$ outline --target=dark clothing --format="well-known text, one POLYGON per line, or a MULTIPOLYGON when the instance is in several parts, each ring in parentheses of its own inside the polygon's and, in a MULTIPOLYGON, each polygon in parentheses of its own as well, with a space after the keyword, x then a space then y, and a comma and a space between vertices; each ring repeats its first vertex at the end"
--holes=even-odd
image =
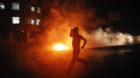
POLYGON ((74 34, 76 35, 73 35, 73 39, 72 43, 73 49, 73 56, 72 60, 75 59, 75 60, 79 59, 80 49, 80 43, 81 39, 82 39, 84 38, 80 35, 78 34, 74 34))
POLYGON ((72 58, 71 63, 68 69, 68 72, 70 72, 74 66, 75 62, 78 61, 86 65, 87 62, 84 60, 80 58, 79 59, 80 49, 80 42, 82 39, 85 40, 84 37, 80 36, 82 35, 76 34, 70 34, 70 35, 73 39, 72 43, 73 49, 73 54, 72 58))
POLYGON ((80 35, 78 34, 74 34, 76 35, 73 35, 73 39, 72 43, 73 49, 80 49, 80 43, 81 39, 82 39, 84 38, 80 35))

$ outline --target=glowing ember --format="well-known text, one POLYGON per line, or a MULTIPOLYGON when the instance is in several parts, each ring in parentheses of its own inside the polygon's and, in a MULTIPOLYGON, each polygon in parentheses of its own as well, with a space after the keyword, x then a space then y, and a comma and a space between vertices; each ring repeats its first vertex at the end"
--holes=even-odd
POLYGON ((58 51, 67 50, 69 48, 65 45, 61 44, 58 44, 54 46, 54 50, 58 51))

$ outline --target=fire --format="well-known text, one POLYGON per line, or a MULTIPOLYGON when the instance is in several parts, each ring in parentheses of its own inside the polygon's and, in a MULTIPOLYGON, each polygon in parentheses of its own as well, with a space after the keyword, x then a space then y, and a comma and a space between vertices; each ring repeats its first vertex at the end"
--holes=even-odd
POLYGON ((54 50, 59 51, 63 51, 68 49, 68 47, 66 45, 62 44, 57 44, 55 45, 54 46, 54 50))

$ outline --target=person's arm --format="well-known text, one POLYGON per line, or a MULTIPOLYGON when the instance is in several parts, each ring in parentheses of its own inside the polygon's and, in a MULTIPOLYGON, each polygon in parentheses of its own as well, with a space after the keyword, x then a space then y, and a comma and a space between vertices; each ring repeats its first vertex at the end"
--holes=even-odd
POLYGON ((84 42, 82 46, 80 47, 83 49, 85 47, 87 40, 83 37, 81 35, 82 40, 84 40, 84 42))
POLYGON ((70 33, 70 37, 73 37, 73 30, 71 29, 70 33))

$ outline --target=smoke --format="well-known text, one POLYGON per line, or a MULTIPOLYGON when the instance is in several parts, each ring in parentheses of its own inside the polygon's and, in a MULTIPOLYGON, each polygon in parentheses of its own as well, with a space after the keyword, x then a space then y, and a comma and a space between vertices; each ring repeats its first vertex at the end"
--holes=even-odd
POLYGON ((107 22, 107 20, 100 18, 96 16, 96 8, 91 7, 93 8, 87 6, 85 2, 87 1, 85 0, 46 0, 42 5, 43 8, 47 8, 48 9, 43 11, 46 11, 42 13, 44 13, 44 18, 43 22, 42 27, 44 33, 42 38, 39 40, 45 45, 45 49, 48 50, 52 50, 54 45, 59 44, 64 44, 68 46, 70 50, 71 48, 72 50, 71 42, 72 44, 72 38, 69 37, 70 32, 71 28, 76 27, 74 26, 79 27, 79 33, 87 39, 87 43, 86 48, 90 48, 104 46, 110 46, 121 45, 125 45, 132 44, 140 42, 140 40, 139 36, 134 36, 128 33, 117 32, 113 32, 110 27, 106 27, 106 30, 103 30, 100 26, 99 28, 99 24, 106 24, 107 22))
POLYGON ((61 43, 66 45, 70 48, 68 49, 72 49, 72 48, 71 44, 72 40, 69 36, 69 35, 71 28, 76 27, 74 26, 79 27, 79 33, 87 39, 87 43, 86 48, 92 47, 109 46, 121 45, 134 44, 135 42, 139 42, 139 36, 135 37, 129 33, 115 32, 112 31, 111 28, 107 27, 106 30, 103 30, 100 26, 99 28, 99 24, 105 24, 108 22, 105 19, 97 17, 95 11, 96 13, 96 8, 91 8, 89 7, 85 4, 86 0, 46 0, 46 2, 43 2, 42 6, 47 9, 44 15, 45 15, 42 26, 43 28, 44 35, 43 36, 44 39, 41 41, 46 45, 45 49, 50 50, 54 49, 52 47, 53 45, 61 43))
MULTIPOLYGON (((76 27, 74 26, 79 27, 80 31, 79 29, 80 34, 81 34, 85 37, 91 33, 97 28, 98 24, 104 24, 106 20, 96 17, 95 11, 97 10, 94 8, 92 8, 86 7, 85 0, 54 0, 52 1, 46 1, 49 6, 49 10, 47 14, 48 14, 43 21, 43 29, 45 29, 45 37, 47 42, 45 43, 49 45, 48 47, 47 45, 48 49, 53 49, 49 46, 59 43, 62 43, 68 45, 71 49, 71 44, 72 40, 69 36, 69 35, 71 28, 76 27)), ((89 39, 88 37, 85 39, 89 39)), ((45 3, 44 5, 46 5, 45 3)))
POLYGON ((110 28, 106 28, 106 30, 104 31, 100 28, 94 32, 94 37, 93 35, 94 39, 95 39, 99 41, 100 43, 101 41, 104 46, 111 46, 120 45, 133 44, 134 42, 134 37, 131 35, 127 33, 115 32, 117 33, 113 32, 112 32, 110 28))
MULTIPOLYGON (((31 43, 31 45, 20 47, 23 49, 22 52, 20 48, 19 52, 20 52, 18 56, 17 57, 17 63, 22 67, 27 69, 27 71, 32 72, 36 77, 37 78, 55 78, 60 76, 62 78, 75 78, 66 76, 65 77, 64 70, 66 70, 68 65, 70 62, 72 54, 72 51, 62 52, 55 52, 51 50, 53 50, 53 46, 60 43, 61 44, 65 44, 69 49, 70 51, 72 48, 72 38, 69 37, 71 28, 76 27, 74 26, 79 27, 79 33, 83 35, 87 40, 87 46, 90 42, 91 43, 89 39, 95 44, 94 39, 89 37, 92 37, 91 33, 97 28, 98 24, 102 24, 106 21, 100 18, 97 18, 95 13, 96 9, 87 7, 86 6, 84 3, 85 0, 47 0, 43 2, 42 6, 44 10, 40 12, 42 12, 44 16, 42 22, 42 30, 43 34, 38 36, 37 38, 38 38, 36 42, 35 43, 31 43)), ((17 51, 15 48, 13 51, 17 51)))
POLYGON ((61 54, 51 51, 49 51, 53 49, 53 45, 60 43, 67 45, 70 48, 68 49, 72 49, 71 43, 72 45, 72 40, 69 36, 71 28, 75 27, 75 26, 79 27, 79 33, 87 39, 87 43, 86 48, 91 47, 91 48, 101 46, 119 45, 132 44, 136 41, 139 42, 140 42, 140 36, 135 37, 130 34, 126 33, 116 32, 118 33, 111 32, 113 31, 109 28, 108 27, 105 31, 101 28, 98 28, 98 25, 106 23, 106 20, 103 19, 96 16, 95 11, 96 13, 96 9, 87 7, 84 1, 86 0, 46 0, 42 5, 43 9, 45 9, 47 8, 46 12, 43 12, 44 18, 42 22, 42 27, 43 35, 38 37, 38 42, 43 44, 43 46, 41 45, 34 44, 34 46, 28 47, 27 51, 19 52, 22 54, 18 56, 20 64, 24 67, 31 71, 35 72, 35 76, 36 75, 40 76, 35 78, 55 78, 60 76, 61 78, 79 78, 77 77, 71 77, 65 76, 63 70, 65 70, 69 63, 71 58, 71 56, 70 52, 63 53, 61 54), (43 51, 46 50, 48 51, 43 51))
MULTIPOLYGON (((91 33, 93 34, 89 35, 89 37, 88 37, 91 41, 91 43, 94 38, 94 42, 95 41, 100 45, 93 46, 95 47, 110 46, 124 45, 128 45, 139 44, 140 42, 140 36, 138 35, 135 36, 129 33, 124 33, 117 31, 119 32, 113 32, 111 28, 109 27, 107 27, 104 31, 100 26, 98 29, 91 33)), ((92 42, 91 44, 93 44, 92 42)))

